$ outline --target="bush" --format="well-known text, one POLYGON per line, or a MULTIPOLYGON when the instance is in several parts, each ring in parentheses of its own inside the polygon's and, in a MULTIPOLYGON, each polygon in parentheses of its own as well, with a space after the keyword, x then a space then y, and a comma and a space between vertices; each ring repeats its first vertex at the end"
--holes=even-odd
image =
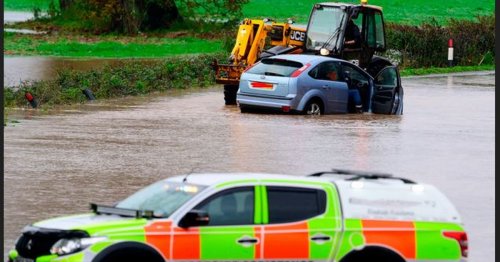
POLYGON ((49 105, 79 103, 87 101, 81 90, 89 88, 94 94, 97 99, 109 98, 123 96, 145 94, 156 91, 163 91, 176 88, 181 89, 192 87, 205 87, 215 83, 214 74, 210 64, 214 59, 221 60, 227 59, 227 53, 216 53, 218 54, 176 57, 154 61, 140 62, 132 60, 122 62, 115 65, 108 65, 101 69, 86 71, 65 70, 58 72, 56 79, 52 80, 23 83, 18 89, 4 88, 4 106, 23 106, 27 103, 24 97, 26 91, 31 92, 41 105, 49 105))
POLYGON ((448 50, 448 41, 450 38, 454 39, 454 62, 458 65, 475 65, 494 60, 495 52, 494 48, 495 44, 495 18, 493 14, 492 16, 479 16, 476 21, 457 20, 453 19, 449 21, 446 27, 440 25, 433 19, 418 26, 392 24, 392 23, 387 24, 387 37, 388 49, 397 50, 401 52, 400 65, 403 67, 414 67, 446 66, 448 62, 447 58, 448 50))

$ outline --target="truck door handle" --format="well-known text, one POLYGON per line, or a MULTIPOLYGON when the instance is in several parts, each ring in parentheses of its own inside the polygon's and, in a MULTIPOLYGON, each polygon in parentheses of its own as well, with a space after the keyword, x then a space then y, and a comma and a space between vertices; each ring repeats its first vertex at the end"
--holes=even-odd
POLYGON ((257 244, 258 243, 258 239, 245 236, 237 240, 238 243, 244 246, 249 246, 253 244, 257 244))
POLYGON ((311 241, 319 243, 317 242, 326 242, 332 239, 330 238, 332 237, 325 235, 321 234, 317 234, 313 236, 310 239, 311 241))
POLYGON ((322 88, 324 89, 328 89, 330 87, 327 85, 323 85, 322 88))

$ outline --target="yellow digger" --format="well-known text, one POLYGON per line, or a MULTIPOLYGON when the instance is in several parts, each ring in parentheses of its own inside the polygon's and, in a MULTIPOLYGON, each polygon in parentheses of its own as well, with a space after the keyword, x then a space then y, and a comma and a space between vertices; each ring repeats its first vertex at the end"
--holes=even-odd
POLYGON ((382 52, 386 50, 384 21, 381 7, 367 4, 367 0, 361 0, 361 4, 339 3, 319 3, 314 5, 306 27, 294 25, 292 20, 285 23, 278 23, 269 19, 258 20, 252 19, 244 19, 239 27, 235 44, 227 64, 220 64, 215 60, 212 65, 215 71, 216 83, 224 85, 224 97, 226 105, 236 104, 236 95, 240 77, 244 70, 263 58, 281 54, 310 54, 330 56, 352 61, 374 76, 383 68, 392 64, 388 59, 373 55, 377 51, 382 52), (351 47, 344 41, 351 21, 359 28, 359 44, 351 47))

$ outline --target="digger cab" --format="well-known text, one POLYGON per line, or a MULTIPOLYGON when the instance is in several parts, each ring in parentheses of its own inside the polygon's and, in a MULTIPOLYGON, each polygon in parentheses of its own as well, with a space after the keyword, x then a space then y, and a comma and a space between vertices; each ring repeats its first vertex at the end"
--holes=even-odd
POLYGON ((367 67, 371 60, 375 51, 386 51, 385 33, 382 9, 381 7, 364 4, 357 5, 342 3, 317 3, 312 9, 307 28, 307 33, 305 47, 305 52, 320 55, 324 55, 349 60, 363 68, 367 67), (346 38, 353 34, 351 33, 353 26, 348 24, 352 21, 357 28, 359 36, 356 44, 352 45, 346 44, 346 38))

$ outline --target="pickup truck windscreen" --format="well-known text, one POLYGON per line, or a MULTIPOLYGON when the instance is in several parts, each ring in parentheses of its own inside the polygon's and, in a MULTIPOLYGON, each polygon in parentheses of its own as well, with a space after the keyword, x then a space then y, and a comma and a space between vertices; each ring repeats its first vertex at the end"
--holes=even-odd
POLYGON ((200 192, 207 187, 203 186, 186 183, 171 182, 163 180, 155 183, 135 193, 117 204, 116 208, 139 210, 149 210, 153 211, 155 217, 167 217, 199 192, 200 192))

